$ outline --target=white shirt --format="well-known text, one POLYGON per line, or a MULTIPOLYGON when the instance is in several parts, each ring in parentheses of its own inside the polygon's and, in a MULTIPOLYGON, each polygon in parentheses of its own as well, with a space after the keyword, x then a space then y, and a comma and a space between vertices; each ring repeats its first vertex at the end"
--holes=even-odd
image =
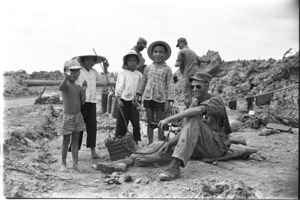
POLYGON ((84 68, 81 68, 80 71, 80 75, 76 81, 75 83, 81 86, 84 80, 86 80, 87 84, 86 95, 86 102, 95 103, 97 103, 96 94, 96 80, 98 76, 99 78, 99 73, 93 68, 88 71, 84 68))
POLYGON ((123 70, 118 76, 116 84, 116 89, 115 94, 117 97, 119 96, 124 100, 128 101, 133 100, 134 96, 135 97, 138 86, 141 82, 142 78, 142 73, 136 70, 132 72, 133 71, 127 70, 123 70))

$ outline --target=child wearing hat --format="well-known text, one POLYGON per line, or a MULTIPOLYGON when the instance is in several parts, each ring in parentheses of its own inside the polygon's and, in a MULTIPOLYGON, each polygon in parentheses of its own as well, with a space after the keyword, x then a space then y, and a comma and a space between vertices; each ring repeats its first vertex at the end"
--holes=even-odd
POLYGON ((133 50, 132 50, 123 57, 123 71, 119 74, 117 79, 116 86, 115 96, 116 96, 119 109, 117 117, 116 130, 115 136, 119 138, 126 135, 128 122, 130 121, 133 127, 133 135, 135 143, 138 144, 138 141, 141 141, 140 127, 139 120, 139 113, 136 107, 137 103, 135 97, 138 86, 141 82, 142 78, 142 73, 137 70, 137 67, 141 60, 140 56, 133 50))
MULTIPOLYGON (((81 112, 83 116, 84 120, 86 124, 86 131, 87 135, 86 140, 86 147, 91 149, 91 157, 94 159, 100 158, 96 152, 97 125, 96 108, 97 104, 96 85, 96 81, 99 76, 99 72, 93 66, 98 63, 103 63, 104 73, 109 65, 107 60, 105 57, 97 55, 82 55, 72 58, 76 60, 81 64, 82 68, 80 70, 80 75, 76 83, 80 85, 85 81, 87 82, 86 96, 86 100, 85 104, 81 106, 81 112)), ((83 131, 81 131, 79 137, 78 144, 78 148, 80 151, 81 147, 83 138, 83 131)), ((70 144, 69 151, 72 149, 70 144)))
MULTIPOLYGON (((148 123, 147 132, 149 144, 153 143, 153 130, 149 125, 154 122, 158 123, 159 121, 163 119, 164 111, 168 109, 173 102, 175 97, 175 91, 171 68, 167 65, 165 61, 170 57, 171 53, 171 48, 166 42, 162 41, 156 41, 149 46, 147 51, 148 55, 153 62, 153 63, 146 67, 143 75, 142 82, 139 86, 137 93, 137 97, 142 96, 144 101, 144 107, 146 108, 147 122, 148 123)), ((164 132, 161 128, 158 131, 158 140, 164 140, 164 132)))
POLYGON ((66 160, 69 142, 72 137, 72 146, 73 168, 79 171, 78 166, 78 147, 79 131, 85 131, 86 127, 80 110, 81 106, 85 103, 85 92, 87 87, 87 83, 85 80, 82 84, 82 87, 74 83, 79 77, 81 68, 80 63, 76 60, 70 60, 65 63, 64 68, 64 80, 59 84, 59 89, 62 93, 63 101, 63 112, 60 116, 60 121, 58 131, 60 135, 63 135, 62 148, 62 165, 59 171, 67 171, 66 160))

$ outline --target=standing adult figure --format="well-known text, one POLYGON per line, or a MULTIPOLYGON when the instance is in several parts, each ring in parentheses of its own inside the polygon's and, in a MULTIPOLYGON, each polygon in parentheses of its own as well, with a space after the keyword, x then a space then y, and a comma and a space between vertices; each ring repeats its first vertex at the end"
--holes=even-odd
MULTIPOLYGON (((81 112, 85 122, 86 126, 87 137, 86 142, 86 147, 91 149, 91 157, 94 159, 100 158, 97 154, 95 149, 96 145, 97 126, 96 111, 96 105, 97 101, 96 94, 96 81, 99 76, 99 74, 97 70, 92 67, 98 63, 103 63, 104 69, 106 69, 109 65, 107 60, 105 57, 92 55, 84 55, 72 58, 78 60, 82 66, 80 70, 80 74, 75 84, 81 85, 85 80, 87 83, 85 104, 81 106, 81 112)), ((83 131, 81 131, 79 136, 78 145, 79 151, 81 146, 83 137, 83 131)), ((68 150, 71 151, 71 145, 68 150)))
POLYGON ((137 67, 138 72, 139 70, 143 75, 144 70, 146 66, 145 64, 145 60, 142 55, 141 52, 142 51, 146 48, 147 48, 147 40, 141 37, 140 37, 137 42, 136 45, 130 50, 133 50, 139 55, 141 60, 140 61, 137 67))
POLYGON ((190 88, 190 83, 189 78, 194 75, 198 70, 199 72, 199 63, 197 54, 191 49, 188 46, 187 40, 184 38, 179 38, 177 41, 177 45, 176 45, 180 50, 178 53, 177 59, 175 65, 175 67, 179 67, 180 68, 180 72, 182 75, 184 79, 184 91, 183 91, 185 98, 185 103, 187 109, 190 106, 192 97, 191 95, 190 88))

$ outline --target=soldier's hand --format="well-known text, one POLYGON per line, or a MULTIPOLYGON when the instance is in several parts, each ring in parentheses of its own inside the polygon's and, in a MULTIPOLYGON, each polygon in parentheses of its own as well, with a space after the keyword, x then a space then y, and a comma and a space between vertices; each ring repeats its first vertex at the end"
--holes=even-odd
POLYGON ((164 143, 166 144, 161 148, 159 153, 160 155, 164 154, 170 149, 169 142, 166 142, 168 143, 164 143))

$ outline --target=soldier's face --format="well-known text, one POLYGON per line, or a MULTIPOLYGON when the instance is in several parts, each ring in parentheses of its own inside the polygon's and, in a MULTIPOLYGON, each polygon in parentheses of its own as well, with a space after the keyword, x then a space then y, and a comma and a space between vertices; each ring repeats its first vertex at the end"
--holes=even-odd
POLYGON ((190 89, 193 97, 198 98, 198 99, 202 97, 207 93, 208 89, 208 84, 205 84, 204 82, 196 80, 194 80, 191 82, 190 89))

